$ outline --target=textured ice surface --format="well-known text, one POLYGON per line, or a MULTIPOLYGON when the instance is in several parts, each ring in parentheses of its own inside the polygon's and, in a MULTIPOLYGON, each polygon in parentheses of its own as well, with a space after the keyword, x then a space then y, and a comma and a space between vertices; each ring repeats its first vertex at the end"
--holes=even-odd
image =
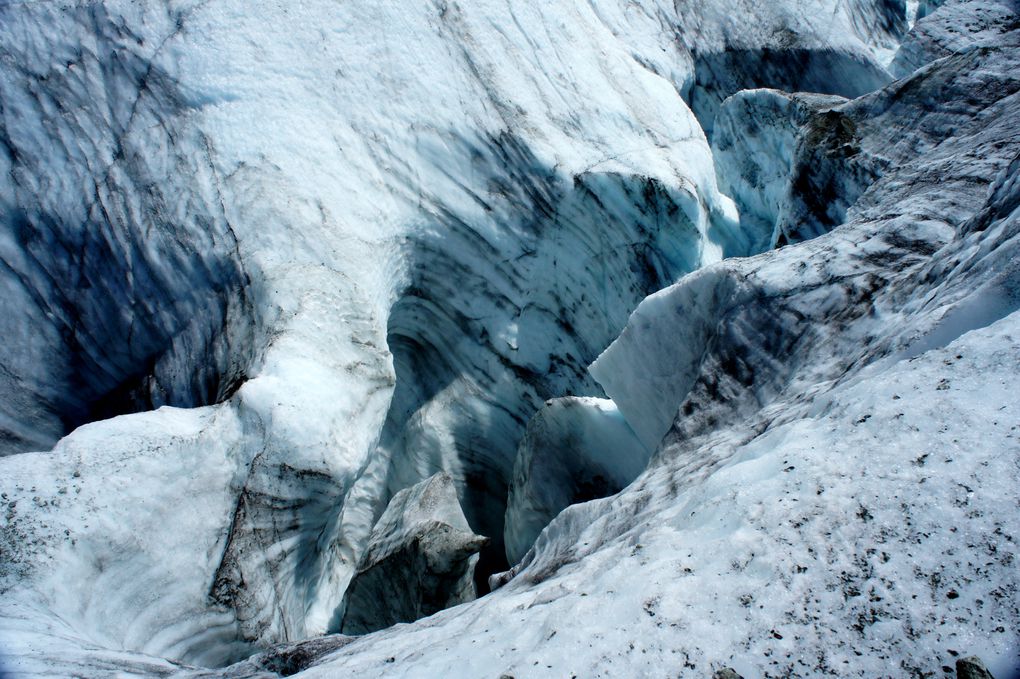
POLYGON ((965 2, 931 3, 916 27, 906 38, 898 50, 890 67, 891 73, 900 77, 907 75, 926 64, 959 51, 979 46, 1000 46, 1008 44, 1016 46, 1018 25, 1015 3, 1008 0, 989 0, 985 2, 965 2))
POLYGON ((907 27, 905 7, 899 2, 859 0, 835 3, 819 2, 753 4, 715 3, 687 0, 675 3, 681 30, 678 37, 690 50, 694 64, 694 76, 685 89, 687 99, 706 132, 711 138, 718 107, 725 98, 743 89, 770 87, 791 91, 806 91, 854 97, 870 92, 891 80, 885 66, 892 58, 907 27))
POLYGON ((647 472, 616 497, 571 507, 554 520, 509 582, 490 596, 407 629, 390 630, 347 647, 308 673, 379 672, 392 657, 397 675, 627 676, 706 676, 723 665, 749 676, 863 676, 936 673, 960 654, 977 653, 1003 677, 1019 670, 1014 629, 1018 611, 1015 522, 1020 425, 1013 388, 1020 365, 1020 271, 1015 262, 1020 241, 1015 126, 1017 107, 1016 52, 1006 47, 961 53, 850 107, 863 114, 866 147, 885 149, 891 163, 856 203, 850 223, 813 240, 757 257, 714 265, 647 299, 593 370, 640 436, 665 436, 647 472), (910 128, 890 122, 901 114, 915 123, 910 128))
POLYGON ((367 547, 336 616, 340 630, 346 634, 361 634, 388 627, 399 622, 409 622, 475 598, 474 570, 478 560, 477 552, 488 542, 488 538, 473 534, 458 502, 452 478, 447 473, 439 473, 395 495, 373 529, 367 547))
MULTIPOLYGON (((0 428, 5 456, 0 462, 0 662, 17 675, 191 674, 262 651, 228 671, 239 676, 299 671, 367 676, 660 676, 704 676, 723 662, 750 676, 875 676, 895 667, 936 673, 954 652, 976 653, 1003 669, 1016 646, 1015 492, 1016 260, 1017 48, 966 29, 915 74, 840 106, 835 123, 798 130, 788 170, 798 200, 804 220, 779 229, 800 243, 745 260, 766 243, 763 228, 751 235, 718 185, 707 137, 722 99, 745 87, 805 88, 855 97, 892 79, 885 69, 907 25, 901 2, 780 2, 761 7, 706 2, 354 3, 249 4, 230 0, 141 4, 107 1, 0 5, 0 328, 0 428), (598 432, 623 415, 652 465, 620 494, 567 508, 547 527, 501 589, 477 601, 355 640, 340 635, 294 644, 328 630, 390 499, 441 471, 450 475, 471 532, 494 538, 481 560, 481 575, 503 567, 507 491, 526 426, 547 400, 570 395, 590 405, 593 445, 574 448, 563 478, 575 483, 597 464, 630 480, 598 432)), ((737 201, 770 209, 772 194, 748 181, 737 201)), ((544 444, 528 449, 539 470, 552 459, 544 444)), ((527 530, 532 536, 564 500, 559 496, 527 530)), ((553 485, 525 475, 524 495, 553 485)))
POLYGON ((745 250, 761 251, 775 245, 781 236, 780 224, 794 221, 787 216, 790 205, 797 147, 803 128, 811 118, 846 101, 841 97, 806 94, 792 94, 775 90, 742 90, 726 100, 717 114, 712 145, 721 190, 734 199, 740 214, 740 236, 746 239, 745 250))
MULTIPOLYGON (((212 569, 188 582, 190 594, 125 604, 122 620, 138 619, 129 634, 97 618, 81 628, 109 644, 161 653, 198 662, 230 657, 236 639, 262 643, 299 639, 326 630, 378 516, 394 493, 443 469, 452 474, 472 526, 500 545, 507 485, 526 419, 552 395, 600 392, 583 369, 619 331, 637 300, 719 254, 704 234, 735 219, 731 203, 717 193, 708 145, 674 85, 632 56, 646 53, 662 73, 684 77, 684 53, 672 48, 665 28, 643 17, 568 3, 514 8, 487 2, 467 8, 426 2, 359 6, 314 2, 298 8, 275 4, 253 13, 245 2, 136 5, 128 2, 3 5, 3 160, 5 336, 2 353, 7 451, 45 448, 114 395, 115 411, 216 402, 239 425, 219 441, 231 454, 224 488, 230 509, 199 516, 215 543, 195 546, 212 569), (204 615, 224 621, 215 635, 204 615)), ((180 445, 142 418, 90 430, 102 451, 123 450, 124 427, 141 439, 124 456, 160 449, 169 473, 180 445)), ((17 588, 27 594, 33 577, 73 578, 69 559, 43 556, 62 548, 110 560, 107 535, 70 546, 30 541, 32 572, 17 588)), ((164 511, 155 503, 125 510, 124 529, 140 535, 164 511)), ((41 597, 60 616, 79 601, 41 597)), ((82 515, 72 497, 62 513, 82 515)), ((127 503, 111 488, 108 503, 127 503)), ((161 577, 177 577, 170 561, 161 577)))
POLYGON ((969 333, 950 345, 833 389, 810 404, 785 403, 775 411, 787 415, 756 437, 753 426, 698 448, 703 456, 721 444, 729 458, 697 473, 693 451, 686 469, 670 454, 616 499, 582 505, 560 516, 539 542, 545 554, 502 589, 469 605, 447 611, 409 629, 395 628, 360 640, 329 657, 307 676, 363 673, 370 676, 664 676, 705 677, 721 666, 735 667, 744 677, 908 676, 955 663, 951 652, 979 654, 999 676, 1010 676, 1017 647, 1009 626, 1017 617, 1014 521, 1004 514, 1017 483, 1018 415, 1012 393, 1018 362, 1020 319, 1015 313, 994 326, 969 333))

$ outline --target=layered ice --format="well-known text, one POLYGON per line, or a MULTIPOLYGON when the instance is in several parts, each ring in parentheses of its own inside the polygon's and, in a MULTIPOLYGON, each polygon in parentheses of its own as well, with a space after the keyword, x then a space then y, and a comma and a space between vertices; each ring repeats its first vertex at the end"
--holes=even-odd
POLYGON ((10 5, 3 8, 4 77, 0 79, 0 176, 0 277, 0 328, 5 339, 0 356, 0 454, 52 448, 57 439, 85 422, 165 405, 192 407, 222 401, 238 387, 258 351, 253 331, 260 313, 252 304, 249 275, 238 253, 237 237, 223 202, 206 135, 187 122, 188 97, 165 64, 152 60, 170 20, 155 10, 133 20, 99 4, 67 13, 57 9, 24 10, 10 5))
POLYGON ((960 52, 847 107, 861 122, 861 152, 883 151, 889 164, 848 210, 848 222, 817 238, 760 256, 713 265, 646 299, 593 370, 640 437, 660 440, 648 470, 616 497, 571 506, 540 533, 533 550, 492 595, 408 631, 393 629, 332 655, 308 676, 365 671, 392 657, 405 674, 609 676, 619 672, 655 675, 666 665, 694 678, 728 665, 746 676, 865 676, 935 672, 974 652, 1004 677, 1019 671, 1012 626, 1018 618, 1013 495, 1020 453, 1012 388, 1017 371, 1019 213, 1016 191, 1017 52, 1004 46, 960 52), (443 639, 442 651, 420 654, 424 639, 443 639), (646 415, 640 407, 666 402, 646 415))
POLYGON ((991 0, 984 2, 949 2, 944 4, 940 2, 922 3, 918 15, 918 23, 899 48, 890 66, 891 72, 898 77, 902 77, 935 60, 963 50, 985 45, 992 46, 1016 43, 1017 22, 1016 7, 1007 0, 991 0))
POLYGON ((681 31, 678 37, 691 50, 694 77, 685 84, 685 97, 709 138, 713 137, 714 123, 719 107, 726 98, 744 89, 769 88, 856 97, 877 89, 892 80, 887 67, 907 29, 905 6, 899 2, 871 2, 867 0, 836 3, 801 3, 795 7, 782 3, 759 6, 689 1, 677 4, 681 31))
POLYGON ((845 102, 845 98, 801 93, 793 94, 771 89, 752 89, 741 91, 724 101, 716 117, 712 147, 721 190, 736 201, 740 216, 740 235, 746 239, 745 249, 754 252, 767 250, 786 238, 779 225, 795 222, 789 215, 794 189, 792 184, 797 158, 797 145, 809 120, 820 113, 834 108, 845 102))
MULTIPOLYGON (((146 5, 107 3, 4 5, 2 11, 3 86, 4 334, 5 451, 44 449, 82 421, 158 406, 213 404, 238 424, 218 441, 229 453, 220 483, 230 509, 197 516, 215 543, 193 542, 204 576, 179 571, 190 582, 156 606, 127 598, 121 620, 137 620, 130 632, 101 616, 81 618, 79 598, 37 594, 36 581, 75 579, 75 559, 51 556, 63 548, 107 562, 123 552, 100 533, 76 542, 14 539, 32 573, 11 581, 42 616, 57 615, 102 645, 137 649, 201 663, 230 661, 243 648, 303 638, 326 630, 390 497, 441 470, 452 474, 472 529, 493 536, 489 570, 501 567, 506 491, 520 435, 544 399, 565 393, 600 394, 583 368, 616 335, 639 298, 720 254, 704 234, 735 221, 733 205, 717 192, 708 145, 674 84, 689 72, 687 58, 654 16, 570 3, 516 9, 489 2, 467 9, 442 3, 362 7, 317 3, 252 12, 243 2, 146 5)), ((129 463, 157 451, 169 470, 185 444, 142 418, 93 425, 88 443, 129 463), (138 440, 125 450, 125 430, 138 440)), ((166 543, 144 528, 164 513, 157 503, 139 505, 112 486, 106 503, 130 506, 120 524, 153 552, 166 543)), ((151 582, 178 577, 172 561, 153 560, 151 582)), ((59 510, 82 534, 81 511, 73 497, 59 510)), ((12 499, 37 483, 4 488, 12 499)), ((62 447, 46 455, 63 465, 62 447)))

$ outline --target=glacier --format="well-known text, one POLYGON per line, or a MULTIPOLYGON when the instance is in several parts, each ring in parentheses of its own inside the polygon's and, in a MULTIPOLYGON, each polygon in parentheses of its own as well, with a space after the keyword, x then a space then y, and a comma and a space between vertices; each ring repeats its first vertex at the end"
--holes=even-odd
POLYGON ((249 4, 233 0, 149 2, 0 3, 0 325, 0 675, 45 676, 708 676, 725 666, 749 677, 939 675, 959 657, 978 654, 999 678, 1020 671, 1017 549, 1020 414, 1013 393, 1019 371, 1020 10, 1010 0, 779 2, 765 6, 685 1, 454 2, 249 4))

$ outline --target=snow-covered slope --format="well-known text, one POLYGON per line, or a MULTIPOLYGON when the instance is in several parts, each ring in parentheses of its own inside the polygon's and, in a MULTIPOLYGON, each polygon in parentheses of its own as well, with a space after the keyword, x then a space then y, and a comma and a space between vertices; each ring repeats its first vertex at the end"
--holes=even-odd
MULTIPOLYGON (((0 5, 0 305, 0 445, 0 665, 16 674, 193 673, 242 659, 265 645, 288 643, 231 667, 233 675, 292 673, 320 658, 324 676, 353 671, 365 676, 620 676, 703 675, 722 662, 756 675, 873 675, 892 662, 930 672, 953 649, 1005 660, 1017 620, 1011 522, 1016 523, 1016 414, 1006 395, 1015 372, 1017 88, 1015 31, 971 26, 930 54, 940 59, 877 93, 782 122, 782 143, 748 144, 742 135, 763 94, 725 98, 744 88, 809 89, 853 98, 891 82, 886 67, 907 26, 902 3, 877 1, 746 4, 641 1, 300 3, 184 2, 145 4, 114 1, 0 5), (338 626, 348 585, 365 558, 378 520, 429 477, 451 480, 471 532, 491 539, 479 560, 478 581, 527 552, 494 594, 415 623, 352 640, 338 635, 292 645, 338 626), (562 505, 627 485, 654 449, 651 467, 618 496, 568 508, 528 547, 562 505), (708 140, 722 110, 733 160, 716 166, 708 140), (801 244, 749 259, 718 261, 767 248, 780 233, 801 244), (740 173, 767 164, 772 151, 782 156, 765 183, 740 173), (718 190, 716 172, 745 214, 718 190), (818 205, 819 180, 835 200, 818 205), (593 494, 585 475, 608 481, 593 494)), ((394 580, 420 572, 420 558, 379 560, 394 580)), ((918 22, 932 27, 951 4, 918 22)))

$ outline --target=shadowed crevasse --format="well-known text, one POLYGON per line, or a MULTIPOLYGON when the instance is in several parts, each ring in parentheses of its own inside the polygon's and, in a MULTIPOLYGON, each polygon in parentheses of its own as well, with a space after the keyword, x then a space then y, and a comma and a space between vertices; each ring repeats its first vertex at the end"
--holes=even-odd
POLYGON ((893 78, 873 61, 864 59, 861 55, 829 49, 808 49, 800 47, 785 49, 770 48, 760 49, 728 49, 723 51, 695 54, 695 82, 686 100, 708 136, 712 137, 715 117, 722 102, 728 97, 742 90, 766 87, 791 92, 810 92, 855 98, 883 87, 893 78))
MULTIPOLYGON (((489 192, 471 196, 481 208, 477 221, 466 220, 437 196, 424 196, 436 220, 407 239, 408 282, 389 317, 388 341, 398 379, 379 449, 389 459, 388 496, 444 469, 453 475, 467 520, 475 532, 493 539, 482 552, 477 577, 483 592, 487 575, 506 568, 502 535, 508 487, 519 443, 529 419, 547 399, 565 394, 602 395, 585 369, 623 326, 631 309, 645 296, 699 266, 702 244, 696 220, 721 218, 702 214, 697 197, 652 178, 612 173, 566 176, 542 164, 524 141, 508 132, 475 140, 453 134, 445 143, 461 157, 434 159, 439 168, 467 161, 473 171, 489 177, 489 192)), ((389 497, 382 497, 377 508, 378 516, 389 497)))
MULTIPOLYGON (((47 448, 63 435, 86 422, 167 405, 193 407, 225 400, 243 381, 252 358, 255 314, 234 234, 218 194, 213 148, 201 134, 181 123, 192 110, 172 76, 152 63, 143 40, 108 15, 102 5, 75 8, 75 19, 94 33, 98 46, 95 51, 78 50, 48 72, 22 74, 33 86, 28 92, 0 90, 0 168, 11 182, 0 195, 0 280, 6 300, 0 303, 0 325, 7 340, 0 347, 0 455, 47 448), (51 167, 63 167, 80 181, 72 187, 53 185, 51 167), (138 91, 134 102, 117 101, 119 108, 106 105, 107 91, 138 91), (75 118, 45 115, 57 101, 62 108, 76 108, 75 118), (83 71, 96 75, 83 89, 77 74, 83 71), (196 179, 177 186, 167 176, 196 179), (84 120, 93 127, 90 136, 80 132, 84 120)), ((0 46, 0 55, 9 65, 22 62, 18 54, 0 46)))

